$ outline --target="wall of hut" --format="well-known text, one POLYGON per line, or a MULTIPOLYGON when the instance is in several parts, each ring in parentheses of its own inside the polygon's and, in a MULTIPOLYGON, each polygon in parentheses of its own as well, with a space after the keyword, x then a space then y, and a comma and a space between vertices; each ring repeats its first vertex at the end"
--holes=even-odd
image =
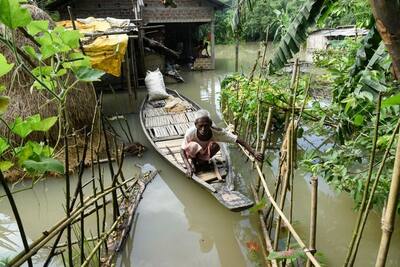
POLYGON ((214 16, 214 8, 211 4, 206 1, 186 0, 176 0, 177 8, 166 7, 158 0, 147 0, 144 7, 143 16, 144 21, 148 23, 172 23, 177 22, 181 23, 188 22, 211 22, 214 16))
MULTIPOLYGON (((133 19, 134 17, 132 1, 122 0, 82 0, 78 1, 72 1, 68 4, 72 7, 74 15, 77 18, 97 17, 102 18, 111 17, 123 19, 133 19)), ((66 6, 61 6, 58 10, 60 14, 61 19, 69 19, 69 15, 66 6)))

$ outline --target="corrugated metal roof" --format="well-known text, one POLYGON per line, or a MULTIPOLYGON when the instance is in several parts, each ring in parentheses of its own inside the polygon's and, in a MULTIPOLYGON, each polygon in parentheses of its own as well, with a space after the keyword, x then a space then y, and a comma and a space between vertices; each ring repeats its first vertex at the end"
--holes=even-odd
POLYGON ((354 26, 348 26, 350 27, 345 27, 330 29, 321 29, 310 33, 309 35, 320 35, 328 37, 331 36, 347 36, 366 35, 368 32, 368 30, 359 28, 357 28, 354 26))

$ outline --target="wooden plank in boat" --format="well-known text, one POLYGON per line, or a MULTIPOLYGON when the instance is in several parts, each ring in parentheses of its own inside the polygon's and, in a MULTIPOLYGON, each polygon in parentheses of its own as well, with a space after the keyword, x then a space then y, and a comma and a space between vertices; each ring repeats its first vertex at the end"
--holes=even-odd
POLYGON ((175 127, 178 133, 178 134, 183 135, 186 133, 187 129, 191 127, 193 124, 190 122, 185 123, 175 124, 175 127))
POLYGON ((144 115, 146 118, 151 117, 157 116, 166 115, 167 113, 164 108, 149 108, 144 111, 144 115))
POLYGON ((180 147, 182 145, 183 139, 184 138, 178 138, 178 139, 163 141, 155 142, 155 143, 158 148, 171 147, 180 147))
POLYGON ((196 173, 197 177, 198 177, 203 181, 208 182, 214 180, 218 179, 217 178, 217 177, 214 171, 211 171, 207 172, 200 172, 196 173))
POLYGON ((170 123, 170 119, 171 115, 165 115, 163 116, 157 116, 146 118, 145 123, 146 128, 156 127, 158 126, 169 125, 170 123))
POLYGON ((167 125, 169 126, 165 126, 165 127, 168 132, 170 137, 171 136, 178 135, 178 134, 174 126, 172 125, 167 125))
POLYGON ((173 154, 167 154, 169 155, 165 155, 166 159, 172 162, 174 162, 174 163, 183 167, 185 166, 184 163, 179 154, 177 155, 178 154, 171 155, 173 154))
POLYGON ((186 117, 185 113, 179 113, 171 115, 172 116, 172 120, 171 123, 176 124, 180 123, 184 123, 188 122, 188 118, 186 117))
MULTIPOLYGON (((173 153, 173 154, 180 153, 181 149, 181 147, 180 146, 177 146, 173 147, 167 147, 169 148, 163 147, 165 148, 160 148, 160 152, 161 151, 163 155, 165 155, 173 153)), ((180 155, 179 156, 180 158, 180 155)))
POLYGON ((186 112, 185 114, 188 119, 188 121, 192 122, 195 121, 195 112, 186 112))
POLYGON ((156 127, 152 128, 152 129, 154 133, 154 136, 158 138, 160 137, 164 137, 169 136, 169 134, 168 130, 164 127, 156 127))

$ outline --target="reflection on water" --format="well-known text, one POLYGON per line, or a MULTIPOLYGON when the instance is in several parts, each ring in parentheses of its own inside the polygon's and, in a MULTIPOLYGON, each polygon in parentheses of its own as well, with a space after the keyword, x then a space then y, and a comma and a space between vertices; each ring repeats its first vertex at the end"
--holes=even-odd
MULTIPOLYGON (((259 229, 255 216, 247 212, 233 213, 224 208, 208 193, 187 179, 173 168, 154 151, 142 133, 137 113, 139 104, 145 92, 140 90, 138 100, 130 102, 126 94, 108 95, 104 100, 105 109, 111 114, 120 113, 136 113, 127 116, 135 139, 148 148, 142 159, 128 157, 125 161, 124 170, 127 177, 137 173, 134 163, 151 163, 162 172, 148 185, 138 209, 134 225, 124 251, 118 261, 118 266, 158 267, 169 266, 179 267, 194 266, 221 266, 225 267, 260 266, 262 254, 249 252, 249 244, 261 244, 259 237, 259 229)), ((319 180, 319 189, 317 247, 327 258, 327 266, 341 266, 357 215, 353 210, 353 203, 348 194, 336 194, 324 181, 319 180)), ((64 216, 63 208, 64 180, 51 178, 37 184, 34 189, 16 195, 16 199, 29 239, 33 240, 64 216)), ((194 100, 204 108, 209 110, 215 122, 222 126, 219 106, 220 80, 234 69, 234 46, 218 46, 217 51, 216 71, 184 72, 183 77, 187 83, 170 85, 169 87, 194 100)), ((308 233, 310 193, 309 176, 298 170, 295 177, 294 196, 295 205, 294 210, 295 227, 307 242, 308 233)), ((3 198, 0 202, 0 258, 14 253, 22 248, 11 211, 7 202, 3 198)), ((355 266, 373 266, 375 260, 381 234, 380 225, 380 214, 372 212, 360 248, 360 252, 355 266)), ((243 176, 247 182, 256 175, 237 150, 232 149, 232 159, 235 171, 243 176)), ((249 71, 257 54, 258 44, 242 45, 240 58, 243 71, 249 71)), ((397 224, 392 240, 387 266, 400 266, 400 254, 396 253, 400 245, 399 224, 397 224)), ((272 171, 269 167, 265 171, 269 184, 273 186, 272 171)), ((272 169, 277 170, 277 155, 271 152, 272 169)), ((321 137, 311 137, 310 141, 315 145, 323 141, 321 137)), ((305 148, 311 145, 305 140, 299 140, 299 144, 305 148)), ((94 220, 87 225, 94 226, 94 220)), ((90 176, 86 173, 85 180, 90 176)))

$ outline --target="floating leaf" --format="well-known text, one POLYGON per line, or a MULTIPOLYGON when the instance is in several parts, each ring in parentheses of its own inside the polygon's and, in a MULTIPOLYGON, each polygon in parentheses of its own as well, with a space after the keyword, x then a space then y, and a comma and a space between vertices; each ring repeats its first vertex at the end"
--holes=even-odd
POLYGON ((1 54, 0 55, 0 77, 6 74, 12 69, 14 65, 13 63, 9 64, 8 63, 5 57, 1 54))
POLYGON ((74 72, 77 77, 80 81, 89 82, 100 81, 101 76, 105 73, 104 72, 96 69, 92 69, 87 67, 80 67, 76 70, 74 70, 74 72))
POLYGON ((0 116, 4 114, 7 110, 9 105, 10 98, 7 96, 0 96, 0 116))
POLYGON ((2 171, 6 171, 11 168, 14 164, 10 161, 0 161, 0 170, 2 171))
POLYGON ((31 20, 31 16, 29 12, 26 8, 22 8, 20 5, 18 0, 0 0, 0 22, 1 22, 10 28, 15 30, 19 27, 23 27, 28 25, 29 24, 31 20))
POLYGON ((63 164, 59 161, 55 159, 51 158, 41 158, 40 161, 28 160, 24 161, 23 163, 23 167, 24 167, 30 172, 39 173, 41 174, 47 172, 53 172, 62 173, 64 172, 64 168, 63 164))
POLYGON ((41 32, 44 32, 48 30, 48 28, 49 22, 45 20, 33 20, 35 21, 31 21, 27 26, 27 30, 29 34, 33 36, 41 32))

